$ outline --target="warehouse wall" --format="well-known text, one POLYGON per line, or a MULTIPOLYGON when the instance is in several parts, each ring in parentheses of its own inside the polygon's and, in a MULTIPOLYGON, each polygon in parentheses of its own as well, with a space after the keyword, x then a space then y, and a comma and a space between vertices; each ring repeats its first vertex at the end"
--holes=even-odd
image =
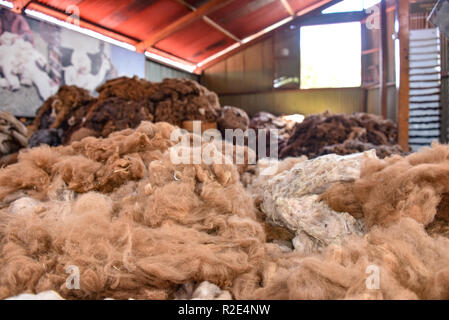
POLYGON ((362 94, 363 90, 360 88, 343 88, 341 89, 321 89, 299 90, 285 90, 272 92, 248 94, 228 95, 220 95, 220 102, 224 105, 231 105, 240 107, 244 109, 252 115, 259 111, 266 111, 278 114, 287 114, 298 113, 306 115, 323 112, 327 110, 333 113, 351 113, 361 111, 362 99, 362 94))
POLYGON ((281 30, 229 57, 205 70, 201 80, 205 86, 219 94, 221 104, 240 107, 252 114, 264 110, 279 114, 286 113, 297 113, 310 114, 328 110, 332 112, 350 113, 360 111, 362 107, 362 96, 363 90, 359 88, 313 89, 309 90, 291 89, 287 90, 281 89, 273 90, 273 79, 284 75, 288 76, 299 75, 299 53, 295 46, 299 49, 299 43, 298 30, 293 29, 288 36, 281 30), (286 46, 290 47, 289 56, 279 56, 278 49, 286 46))
POLYGON ((146 59, 145 66, 145 78, 150 81, 159 82, 166 78, 184 78, 199 81, 199 76, 194 74, 177 70, 155 62, 146 59))
POLYGON ((269 38, 256 43, 205 70, 202 79, 202 83, 211 90, 220 94, 245 92, 257 90, 271 90, 273 82, 273 39, 269 38))
MULTIPOLYGON (((363 86, 367 89, 366 106, 367 112, 379 115, 381 115, 380 96, 379 84, 380 82, 380 42, 381 34, 379 29, 368 29, 364 23, 362 26, 362 53, 363 86)), ((397 91, 395 83, 395 44, 393 38, 394 32, 395 10, 394 1, 387 1, 387 37, 388 65, 387 82, 388 86, 387 95, 387 118, 396 121, 397 117, 397 91)))

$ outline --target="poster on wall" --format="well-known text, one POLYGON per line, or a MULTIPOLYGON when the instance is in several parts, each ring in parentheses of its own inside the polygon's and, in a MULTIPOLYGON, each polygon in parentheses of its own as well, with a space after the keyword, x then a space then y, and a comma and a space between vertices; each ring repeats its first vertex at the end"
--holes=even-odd
POLYGON ((61 85, 75 85, 86 89, 95 94, 95 89, 108 79, 124 76, 145 77, 145 56, 77 32, 44 22, 16 14, 6 9, 0 9, 0 111, 8 111, 17 116, 33 117, 36 111, 48 97, 56 93, 61 85))

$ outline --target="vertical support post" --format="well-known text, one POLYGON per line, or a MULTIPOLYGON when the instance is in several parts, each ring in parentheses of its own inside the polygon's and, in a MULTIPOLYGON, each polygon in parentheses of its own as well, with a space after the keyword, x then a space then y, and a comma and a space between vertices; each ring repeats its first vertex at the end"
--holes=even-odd
POLYGON ((381 114, 383 118, 387 118, 387 95, 388 87, 387 89, 388 75, 388 54, 387 15, 387 0, 382 0, 380 4, 380 16, 381 24, 380 35, 381 39, 380 44, 380 88, 379 92, 380 96, 379 98, 381 114))
POLYGON ((410 101, 409 92, 410 87, 409 80, 409 50, 410 28, 410 5, 409 0, 396 0, 396 7, 398 27, 399 49, 399 56, 400 70, 399 79, 398 102, 398 116, 397 120, 398 124, 398 142, 401 147, 408 150, 409 146, 409 99, 410 101))

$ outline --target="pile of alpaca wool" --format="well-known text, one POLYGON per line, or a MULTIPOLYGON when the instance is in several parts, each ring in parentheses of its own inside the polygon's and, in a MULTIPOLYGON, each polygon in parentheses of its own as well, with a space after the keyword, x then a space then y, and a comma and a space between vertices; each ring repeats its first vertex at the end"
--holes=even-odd
POLYGON ((329 188, 321 197, 335 210, 348 212, 356 218, 363 218, 367 227, 370 228, 376 225, 390 225, 404 216, 410 216, 427 228, 435 222, 435 218, 443 225, 449 224, 449 180, 448 176, 449 168, 449 148, 444 145, 435 144, 430 148, 423 148, 419 151, 406 157, 393 156, 384 160, 371 159, 365 163, 360 179, 349 183, 338 183, 329 188))
POLYGON ((445 179, 449 165, 449 147, 436 145, 431 148, 406 157, 394 156, 385 160, 377 159, 372 152, 362 159, 357 155, 341 157, 332 155, 301 162, 286 170, 292 162, 279 164, 278 174, 262 183, 265 198, 262 207, 273 222, 301 232, 293 240, 295 252, 281 254, 268 251, 266 267, 246 275, 246 281, 241 284, 240 297, 260 299, 449 299, 449 242, 447 231, 449 227, 447 200, 449 182, 445 179), (365 226, 364 230, 354 230, 354 221, 365 226), (309 175, 305 171, 315 173, 309 175))
POLYGON ((248 114, 242 109, 236 107, 230 106, 223 106, 221 110, 220 116, 218 120, 218 128, 221 132, 224 138, 225 134, 225 130, 228 129, 236 130, 240 129, 244 132, 249 128, 250 120, 248 114))
POLYGON ((97 89, 99 94, 98 98, 91 97, 86 90, 72 86, 62 86, 56 95, 49 98, 38 111, 33 125, 31 129, 33 135, 30 139, 30 146, 34 147, 43 144, 57 146, 79 140, 87 136, 104 137, 113 132, 136 127, 143 121, 167 122, 181 127, 183 121, 190 120, 197 120, 213 122, 217 121, 220 115, 220 107, 217 95, 200 85, 196 81, 183 79, 165 79, 160 83, 152 82, 137 78, 122 77, 107 81, 97 89))
MULTIPOLYGON (((215 285, 207 281, 205 281, 197 285, 193 282, 189 282, 184 284, 175 292, 174 296, 176 300, 229 300, 233 298, 228 291, 224 291, 215 285)), ((24 293, 16 296, 7 298, 6 300, 65 300, 56 292, 52 290, 44 291, 37 294, 24 293)), ((105 298, 105 300, 114 300, 111 298, 105 298)))
POLYGON ((0 168, 8 164, 15 159, 17 152, 22 148, 26 147, 28 143, 27 134, 27 129, 25 125, 20 121, 14 117, 11 113, 5 112, 0 112, 0 168))
MULTIPOLYGON (((302 158, 260 164, 259 176, 254 180, 262 194, 261 215, 240 182, 237 168, 220 154, 210 164, 175 164, 172 157, 189 148, 169 139, 175 128, 167 123, 143 122, 138 128, 113 133, 107 138, 87 137, 68 146, 35 148, 21 152, 17 163, 0 170, 0 298, 54 291, 64 299, 190 299, 194 298, 235 299, 449 299, 449 239, 444 236, 448 225, 447 210, 449 147, 437 145, 407 157, 394 156, 384 160, 377 159, 373 151, 347 156, 329 155, 309 160, 302 158), (70 289, 66 286, 67 268, 79 267, 80 289, 70 289), (381 279, 371 281, 372 272, 381 279)), ((201 141, 200 150, 213 149, 219 144, 203 142, 199 136, 186 134, 190 142, 201 141)))
POLYGON ((174 164, 170 157, 175 143, 169 139, 174 127, 166 123, 143 122, 136 130, 129 129, 111 134, 107 139, 88 137, 69 146, 51 147, 44 146, 22 151, 18 162, 0 171, 0 248, 0 299, 23 293, 36 293, 53 290, 65 298, 92 299, 164 299, 175 298, 175 294, 186 283, 208 281, 222 289, 231 291, 235 280, 263 261, 265 237, 263 227, 256 219, 256 210, 249 195, 245 193, 235 166, 227 163, 174 164), (67 289, 66 284, 68 266, 77 266, 80 272, 80 289, 67 289))
POLYGON ((219 120, 221 108, 219 102, 218 97, 215 93, 208 90, 195 81, 187 79, 164 79, 162 82, 157 84, 157 92, 149 98, 154 104, 154 117, 156 122, 164 121, 176 125, 181 126, 183 121, 194 120, 198 120, 206 122, 215 122, 219 120))
POLYGON ((117 97, 126 100, 132 100, 138 102, 150 103, 150 111, 153 115, 156 122, 166 122, 176 125, 181 126, 183 121, 192 120, 197 120, 211 122, 217 121, 220 115, 220 105, 216 94, 208 90, 197 82, 193 80, 185 79, 165 79, 159 83, 147 81, 136 77, 132 78, 123 77, 108 81, 97 89, 99 93, 99 100, 113 97, 117 97))
POLYGON ((94 100, 87 90, 74 86, 62 85, 56 94, 48 98, 38 110, 32 126, 29 128, 31 136, 29 140, 29 147, 35 147, 41 144, 46 144, 52 146, 56 146, 62 144, 64 139, 64 133, 72 127, 81 125, 84 117, 94 100))
MULTIPOLYGON (((278 117, 270 113, 266 112, 259 112, 252 117, 249 126, 252 129, 256 130, 256 134, 260 132, 259 130, 266 130, 266 156, 270 155, 270 135, 275 135, 271 139, 271 141, 277 141, 278 145, 278 153, 285 146, 292 132, 294 122, 290 121, 287 121, 281 117, 278 117)), ((263 154, 258 158, 263 158, 264 156, 263 154)))
POLYGON ((293 132, 285 146, 280 149, 280 158, 301 156, 304 155, 310 158, 333 153, 344 155, 375 149, 378 156, 381 158, 394 154, 404 154, 404 151, 397 144, 397 130, 395 124, 390 120, 385 120, 378 116, 362 113, 356 113, 351 115, 337 114, 332 115, 326 111, 325 113, 307 116, 303 122, 295 125, 293 132))
POLYGON ((75 141, 79 141, 88 136, 101 137, 106 137, 113 132, 129 128, 135 128, 143 121, 152 121, 153 117, 150 103, 147 101, 141 101, 125 100, 116 97, 113 97, 102 100, 98 100, 93 104, 85 115, 82 122, 66 131, 64 143, 66 144, 75 141))

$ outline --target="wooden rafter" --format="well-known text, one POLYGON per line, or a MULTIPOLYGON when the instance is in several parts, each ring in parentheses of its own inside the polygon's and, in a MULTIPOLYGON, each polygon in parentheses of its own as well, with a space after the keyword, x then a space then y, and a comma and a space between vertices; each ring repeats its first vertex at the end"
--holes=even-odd
POLYGON ((137 44, 136 47, 137 51, 142 52, 146 49, 152 46, 158 42, 166 38, 175 32, 187 26, 201 18, 206 15, 224 6, 233 0, 211 0, 196 10, 184 16, 177 20, 158 32, 154 33, 151 37, 137 44))
MULTIPOLYGON (((202 17, 203 21, 205 22, 214 28, 227 36, 237 42, 241 42, 241 39, 240 39, 236 36, 221 26, 205 15, 205 16, 202 17)), ((185 6, 190 9, 190 10, 195 11, 198 9, 183 0, 173 0, 185 6)))
MULTIPOLYGON (((232 55, 252 45, 255 41, 259 41, 273 34, 278 28, 277 28, 264 33, 260 34, 260 36, 255 37, 249 41, 245 41, 234 49, 200 66, 201 71, 206 69, 217 63, 226 59, 232 55)), ((302 21, 308 17, 316 14, 320 11, 325 9, 330 6, 342 1, 343 0, 322 0, 306 8, 295 13, 296 17, 290 22, 295 23, 302 21)), ((250 36, 245 39, 251 38, 253 36, 250 36)))
POLYGON ((19 14, 23 13, 24 9, 33 1, 30 0, 13 0, 12 2, 14 6, 11 10, 16 13, 20 13, 19 14))
POLYGON ((295 12, 294 11, 290 5, 287 0, 280 0, 285 9, 290 15, 291 16, 295 16, 295 12))

